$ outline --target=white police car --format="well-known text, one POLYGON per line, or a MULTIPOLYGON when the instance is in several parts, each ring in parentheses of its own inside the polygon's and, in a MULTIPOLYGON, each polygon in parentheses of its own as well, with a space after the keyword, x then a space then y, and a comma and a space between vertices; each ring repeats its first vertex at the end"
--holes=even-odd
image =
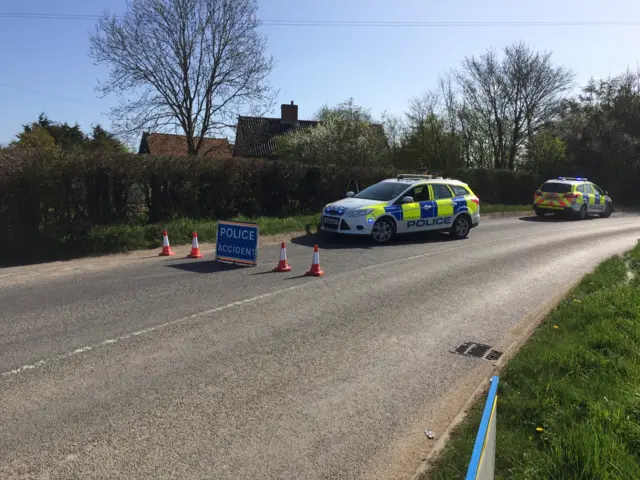
POLYGON ((466 183, 456 180, 428 175, 400 174, 397 178, 384 180, 363 190, 357 194, 347 192, 347 198, 328 205, 323 209, 320 224, 321 231, 340 234, 369 235, 376 243, 388 243, 395 234, 437 230, 449 231, 454 238, 465 238, 471 229, 479 224, 480 218, 479 200, 466 183))

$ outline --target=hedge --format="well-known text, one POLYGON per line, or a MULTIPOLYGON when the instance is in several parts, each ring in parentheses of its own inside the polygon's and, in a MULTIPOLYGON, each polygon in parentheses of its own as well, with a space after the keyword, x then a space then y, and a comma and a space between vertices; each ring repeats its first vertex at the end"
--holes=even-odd
MULTIPOLYGON (((312 166, 280 161, 237 158, 217 160, 190 157, 174 158, 143 156, 128 154, 53 154, 34 150, 0 149, 0 260, 34 255, 34 251, 46 252, 45 257, 72 255, 80 250, 92 228, 99 225, 154 224, 160 228, 163 222, 178 218, 211 219, 217 218, 271 216, 284 217, 318 212, 326 203, 344 196, 345 190, 351 180, 356 180, 360 186, 372 184, 397 173, 390 168, 345 168, 333 166, 312 166)), ((485 170, 458 170, 444 173, 468 182, 484 203, 522 204, 530 202, 532 193, 540 184, 540 180, 530 174, 485 170)))

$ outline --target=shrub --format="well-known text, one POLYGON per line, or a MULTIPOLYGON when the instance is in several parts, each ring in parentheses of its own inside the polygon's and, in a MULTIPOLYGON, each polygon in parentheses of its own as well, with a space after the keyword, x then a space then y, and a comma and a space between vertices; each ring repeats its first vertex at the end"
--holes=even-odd
MULTIPOLYGON (((260 216, 283 217, 316 213, 327 203, 343 196, 350 180, 356 180, 361 188, 396 174, 392 168, 316 166, 284 161, 237 158, 214 160, 197 157, 168 158, 125 154, 91 154, 50 152, 32 149, 3 149, 0 155, 0 260, 43 251, 47 257, 80 254, 91 251, 91 231, 95 226, 145 224, 160 226, 164 222, 180 218, 213 219, 241 216, 252 218, 260 216)), ((541 180, 530 174, 506 171, 478 170, 455 170, 444 174, 467 181, 484 203, 522 204, 531 202, 531 193, 540 185, 541 180)))

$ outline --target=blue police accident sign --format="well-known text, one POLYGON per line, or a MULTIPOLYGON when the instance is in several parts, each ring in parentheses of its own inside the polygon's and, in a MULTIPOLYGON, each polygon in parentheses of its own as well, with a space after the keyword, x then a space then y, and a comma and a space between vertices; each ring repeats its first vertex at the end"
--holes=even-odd
POLYGON ((238 263, 248 265, 257 265, 257 257, 259 230, 259 224, 228 221, 218 221, 217 227, 216 248, 216 260, 224 262, 238 263))

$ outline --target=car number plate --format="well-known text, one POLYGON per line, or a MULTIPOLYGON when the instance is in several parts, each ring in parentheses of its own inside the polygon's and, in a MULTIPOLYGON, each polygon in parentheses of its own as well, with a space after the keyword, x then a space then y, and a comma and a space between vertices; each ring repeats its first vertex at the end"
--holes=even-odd
POLYGON ((330 218, 324 218, 324 223, 328 225, 338 225, 339 221, 338 219, 330 218))

